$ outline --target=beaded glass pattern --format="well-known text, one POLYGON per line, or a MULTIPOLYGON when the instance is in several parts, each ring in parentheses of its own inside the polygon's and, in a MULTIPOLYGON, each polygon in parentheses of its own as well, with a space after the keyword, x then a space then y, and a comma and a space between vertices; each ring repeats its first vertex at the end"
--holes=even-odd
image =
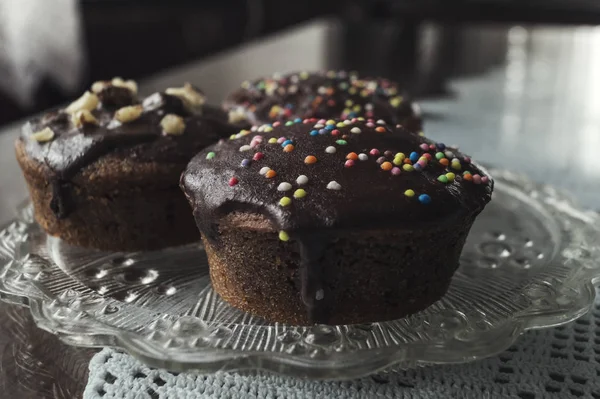
POLYGON ((0 232, 0 294, 5 301, 27 305, 39 327, 58 335, 66 343, 81 346, 110 346, 124 349, 151 366, 177 371, 198 369, 203 371, 261 369, 299 377, 338 379, 355 378, 393 367, 405 368, 434 363, 462 363, 499 353, 511 345, 524 330, 564 324, 588 312, 595 298, 594 283, 600 282, 600 218, 594 213, 578 210, 571 200, 551 188, 535 184, 524 178, 506 171, 492 170, 495 181, 494 199, 476 221, 465 246, 459 267, 446 296, 424 311, 400 320, 360 325, 298 327, 270 323, 233 308, 221 300, 211 287, 206 258, 201 247, 197 245, 150 253, 106 253, 75 248, 45 234, 33 221, 31 208, 25 205, 17 218, 0 232))

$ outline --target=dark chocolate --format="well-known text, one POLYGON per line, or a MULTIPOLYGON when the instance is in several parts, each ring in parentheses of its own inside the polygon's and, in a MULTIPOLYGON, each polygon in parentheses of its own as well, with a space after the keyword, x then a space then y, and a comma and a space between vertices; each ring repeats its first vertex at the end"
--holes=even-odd
POLYGON ((251 82, 244 82, 241 88, 229 95, 224 104, 226 110, 245 114, 247 119, 254 124, 266 123, 297 118, 343 118, 364 117, 384 120, 392 125, 401 124, 410 131, 418 132, 422 130, 422 122, 419 108, 412 100, 409 94, 401 90, 396 83, 386 79, 361 77, 356 73, 349 73, 342 71, 327 71, 329 72, 298 73, 282 76, 276 75, 251 82))
POLYGON ((265 215, 281 233, 280 238, 299 241, 302 260, 302 296, 312 320, 317 323, 327 318, 326 302, 315 298, 321 288, 319 260, 323 243, 335 237, 337 230, 395 228, 405 230, 426 229, 444 223, 453 223, 480 212, 491 197, 493 182, 484 171, 456 149, 448 148, 402 128, 373 122, 355 120, 328 124, 324 121, 298 120, 274 127, 267 125, 240 132, 234 139, 210 146, 192 159, 182 178, 182 187, 193 207, 198 227, 206 238, 218 244, 217 225, 223 216, 232 212, 254 212, 265 215), (304 185, 296 182, 301 174, 309 179, 304 185), (280 201, 286 196, 292 203, 284 207, 280 201))

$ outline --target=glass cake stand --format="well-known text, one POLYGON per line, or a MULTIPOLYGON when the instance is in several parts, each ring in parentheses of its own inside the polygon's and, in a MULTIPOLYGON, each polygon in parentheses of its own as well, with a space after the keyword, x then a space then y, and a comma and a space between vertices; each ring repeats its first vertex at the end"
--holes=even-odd
POLYGON ((600 216, 577 209, 571 200, 551 188, 535 184, 520 176, 505 171, 491 170, 495 180, 494 198, 473 226, 462 255, 461 264, 446 295, 426 310, 404 319, 360 325, 297 327, 268 322, 233 308, 221 300, 211 287, 206 258, 201 246, 196 245, 155 252, 131 253, 105 253, 75 248, 45 234, 33 220, 31 208, 24 205, 18 218, 0 231, 0 295, 4 301, 28 306, 37 326, 58 336, 68 344, 91 347, 104 346, 120 347, 149 365, 174 371, 195 370, 205 371, 262 369, 298 377, 337 379, 355 378, 393 367, 407 368, 427 364, 461 363, 493 355, 506 349, 526 330, 554 326, 568 322, 586 313, 593 303, 595 292, 593 284, 600 281, 600 216))

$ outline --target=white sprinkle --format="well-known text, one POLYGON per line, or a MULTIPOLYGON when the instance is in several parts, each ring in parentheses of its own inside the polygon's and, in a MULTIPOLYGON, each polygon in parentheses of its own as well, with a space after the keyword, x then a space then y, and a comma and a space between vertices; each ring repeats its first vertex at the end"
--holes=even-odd
POLYGON ((248 151, 252 148, 250 145, 244 145, 239 148, 240 153, 241 152, 248 151))
POLYGON ((360 153, 358 156, 359 160, 362 161, 367 161, 368 159, 368 155, 363 153, 360 153))
POLYGON ((421 116, 421 110, 419 106, 415 103, 412 103, 412 110, 416 117, 421 116))
POLYGON ((314 127, 316 129, 320 129, 324 127, 324 125, 319 123, 317 124, 315 124, 314 127))
POLYGON ((326 93, 327 91, 328 90, 324 87, 323 86, 319 87, 317 91, 318 91, 318 93, 322 95, 326 93))
POLYGON ((330 181, 327 185, 327 189, 334 190, 341 190, 341 185, 335 181, 330 181))
POLYGON ((288 88, 288 92, 293 94, 297 92, 298 91, 298 87, 295 85, 293 85, 288 88))
POLYGON ((348 119, 347 119, 342 122, 346 125, 348 125, 352 124, 352 121, 348 119))
POLYGON ((361 129, 357 127, 353 127, 350 131, 352 133, 357 134, 361 133, 361 129))
POLYGON ((303 185, 309 182, 307 176, 303 175, 300 175, 296 180, 297 184, 299 185, 303 185))
POLYGON ((375 123, 380 124, 386 124, 386 122, 384 120, 380 119, 375 123))
POLYGON ((291 189, 292 189, 292 185, 290 183, 286 182, 283 182, 279 184, 277 188, 278 191, 287 191, 291 189))
POLYGON ((336 152, 336 148, 332 146, 329 146, 325 149, 326 153, 332 154, 336 152))
POLYGON ((324 297, 324 291, 321 289, 320 289, 316 291, 315 298, 317 300, 322 300, 324 297))
POLYGON ((449 151, 445 151, 445 153, 444 153, 447 158, 454 158, 454 156, 455 156, 453 152, 449 151))
POLYGON ((266 166, 262 168, 261 168, 259 172, 259 174, 264 175, 270 170, 270 167, 266 166))
POLYGON ((369 111, 373 110, 374 106, 372 105, 374 104, 369 103, 365 104, 365 110, 369 111))

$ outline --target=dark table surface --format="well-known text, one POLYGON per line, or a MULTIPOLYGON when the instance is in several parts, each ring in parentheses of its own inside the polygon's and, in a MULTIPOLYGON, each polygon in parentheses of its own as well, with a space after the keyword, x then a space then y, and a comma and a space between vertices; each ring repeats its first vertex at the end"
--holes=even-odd
MULTIPOLYGON (((462 149, 477 159, 529 175, 532 179, 554 185, 570 193, 585 207, 598 209, 600 205, 600 169, 595 161, 600 143, 600 44, 600 27, 521 27, 501 25, 469 26, 423 24, 416 27, 407 40, 402 27, 395 24, 348 26, 329 20, 320 20, 264 40, 253 43, 207 60, 172 70, 141 83, 142 91, 148 93, 160 88, 179 85, 185 81, 195 82, 216 103, 243 80, 275 72, 337 68, 356 69, 367 73, 385 75, 403 81, 421 96, 428 136, 449 144, 461 144, 462 149)), ((88 362, 95 351, 70 347, 61 343, 59 339, 35 327, 26 309, 0 303, 0 397, 37 398, 80 398, 87 380, 88 362)), ((27 195, 13 155, 12 144, 18 132, 19 123, 0 130, 0 224, 13 218, 16 207, 27 195)))

